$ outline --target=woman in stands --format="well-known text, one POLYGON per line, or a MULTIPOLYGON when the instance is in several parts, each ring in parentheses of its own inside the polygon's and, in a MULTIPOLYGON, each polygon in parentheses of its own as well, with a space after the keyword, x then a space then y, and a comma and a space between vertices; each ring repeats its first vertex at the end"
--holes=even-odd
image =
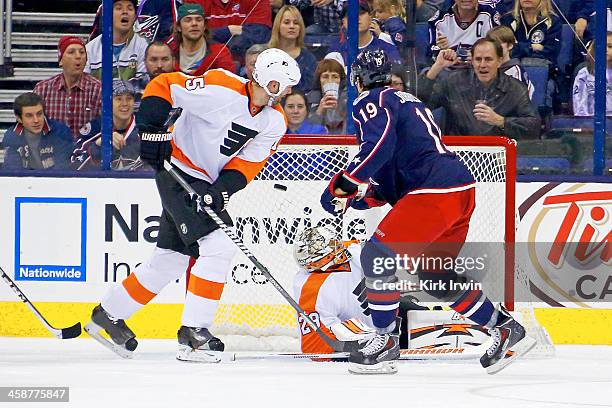
POLYGON ((315 124, 306 119, 308 115, 309 110, 305 94, 299 90, 292 90, 291 94, 287 95, 283 101, 283 108, 287 116, 288 124, 287 134, 327 134, 328 132, 326 128, 319 124, 315 124))
POLYGON ((548 61, 551 72, 555 71, 557 59, 560 49, 561 27, 562 25, 560 20, 553 11, 551 4, 551 0, 516 0, 512 12, 505 16, 502 20, 503 25, 509 26, 514 32, 517 42, 512 51, 512 58, 538 58, 548 61))
POLYGON ((346 86, 344 66, 339 61, 341 57, 337 59, 324 59, 317 65, 315 73, 315 82, 313 86, 313 90, 307 94, 307 101, 310 107, 309 121, 325 126, 331 134, 344 134, 346 131, 346 86))
MULTIPOLYGON (((573 88, 573 108, 575 116, 594 116, 594 106, 595 80, 594 75, 595 51, 594 40, 589 47, 585 66, 579 70, 574 81, 573 88)), ((606 116, 612 116, 612 91, 611 87, 612 83, 612 32, 608 31, 607 36, 606 61, 607 65, 606 76, 606 116)))
POLYGON ((306 92, 310 91, 313 80, 313 75, 316 65, 316 58, 305 46, 304 42, 305 30, 304 22, 299 10, 295 6, 285 5, 278 12, 274 20, 270 40, 268 44, 268 48, 278 48, 284 51, 294 58, 298 64, 302 75, 299 83, 292 88, 306 92))

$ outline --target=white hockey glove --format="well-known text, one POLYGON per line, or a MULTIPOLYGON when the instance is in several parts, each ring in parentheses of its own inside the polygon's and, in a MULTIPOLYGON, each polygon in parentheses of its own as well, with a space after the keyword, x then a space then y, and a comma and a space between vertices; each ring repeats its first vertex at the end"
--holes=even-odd
POLYGON ((339 341, 359 341, 368 340, 373 337, 376 333, 375 329, 368 326, 357 318, 354 318, 341 322, 330 325, 330 329, 339 341))

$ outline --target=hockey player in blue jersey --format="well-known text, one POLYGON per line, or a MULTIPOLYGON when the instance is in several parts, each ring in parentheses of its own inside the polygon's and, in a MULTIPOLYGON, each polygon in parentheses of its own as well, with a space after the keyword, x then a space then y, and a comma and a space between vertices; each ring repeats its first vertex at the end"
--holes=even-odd
MULTIPOLYGON (((365 243, 360 257, 366 280, 366 293, 377 335, 349 356, 349 372, 361 374, 396 373, 399 354, 399 327, 396 318, 400 295, 393 261, 397 255, 415 258, 423 255, 456 258, 466 239, 470 219, 475 206, 475 182, 471 174, 457 156, 446 148, 441 139, 441 133, 430 111, 414 95, 389 88, 391 65, 383 51, 376 50, 361 52, 351 67, 351 81, 360 93, 352 108, 360 149, 346 170, 334 176, 321 198, 322 207, 332 214, 344 210, 346 205, 362 210, 387 203, 393 207, 378 225, 372 237, 365 243)), ((490 374, 499 371, 515 358, 525 353, 535 345, 535 341, 526 335, 524 328, 502 307, 496 308, 480 289, 450 289, 457 276, 455 270, 433 266, 416 270, 421 281, 439 282, 425 289, 428 294, 449 303, 454 310, 473 321, 490 329, 492 344, 480 361, 490 374), (503 358, 511 347, 514 352, 510 358, 503 358)))

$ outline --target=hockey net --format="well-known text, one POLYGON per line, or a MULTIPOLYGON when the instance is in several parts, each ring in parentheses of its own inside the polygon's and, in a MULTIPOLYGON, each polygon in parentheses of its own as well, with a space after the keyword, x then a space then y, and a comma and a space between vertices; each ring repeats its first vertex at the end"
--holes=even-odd
MULTIPOLYGON (((388 209, 383 208, 364 211, 349 210, 343 217, 332 217, 320 207, 319 198, 332 176, 345 168, 358 150, 354 137, 292 137, 286 136, 257 178, 232 198, 229 209, 236 233, 286 290, 293 295, 293 278, 297 269, 292 254, 292 247, 297 234, 306 227, 325 224, 342 233, 343 239, 367 239, 388 209)), ((497 243, 507 251, 506 256, 492 267, 497 272, 490 277, 488 288, 496 292, 493 297, 501 296, 509 308, 521 313, 520 319, 527 324, 528 331, 537 339, 543 354, 551 353, 552 345, 543 328, 537 323, 530 302, 514 302, 517 290, 525 294, 529 279, 525 272, 514 267, 513 247, 515 226, 514 194, 515 190, 515 142, 499 137, 445 137, 444 142, 468 167, 477 181, 476 199, 477 205, 471 221, 467 242, 497 243)), ((229 349, 296 351, 299 347, 296 313, 243 254, 238 254, 234 260, 215 320, 213 333, 222 336, 229 349)))

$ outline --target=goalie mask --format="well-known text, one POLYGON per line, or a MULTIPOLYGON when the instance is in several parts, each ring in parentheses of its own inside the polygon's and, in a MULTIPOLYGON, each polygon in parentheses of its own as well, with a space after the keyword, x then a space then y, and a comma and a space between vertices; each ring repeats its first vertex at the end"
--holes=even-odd
POLYGON ((298 237, 294 246, 294 258, 299 265, 309 272, 320 270, 325 271, 337 265, 343 264, 349 261, 351 256, 340 240, 335 237, 333 232, 324 227, 306 228, 298 237))

